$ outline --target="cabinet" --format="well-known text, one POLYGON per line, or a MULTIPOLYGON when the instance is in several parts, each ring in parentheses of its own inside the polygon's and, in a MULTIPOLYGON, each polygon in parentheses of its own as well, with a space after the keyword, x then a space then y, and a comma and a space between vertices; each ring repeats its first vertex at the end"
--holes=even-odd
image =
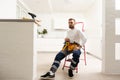
POLYGON ((37 26, 35 25, 33 20, 28 20, 12 19, 3 19, 5 20, 0 20, 0 80, 35 80, 37 74, 36 73, 36 64, 37 66, 36 59, 36 50, 35 46, 36 46, 37 32, 37 26))

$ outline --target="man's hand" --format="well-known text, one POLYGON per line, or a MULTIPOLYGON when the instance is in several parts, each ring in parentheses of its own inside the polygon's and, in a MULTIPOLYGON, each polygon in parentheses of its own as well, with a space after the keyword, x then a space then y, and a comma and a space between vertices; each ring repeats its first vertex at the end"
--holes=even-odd
POLYGON ((69 38, 65 38, 65 42, 70 42, 70 39, 69 38))
POLYGON ((82 48, 81 44, 79 47, 82 48))

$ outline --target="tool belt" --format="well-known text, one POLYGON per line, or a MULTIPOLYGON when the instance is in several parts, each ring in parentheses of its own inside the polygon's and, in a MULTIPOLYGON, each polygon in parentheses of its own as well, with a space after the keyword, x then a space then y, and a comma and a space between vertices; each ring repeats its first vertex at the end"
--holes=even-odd
POLYGON ((71 51, 78 49, 80 49, 80 45, 79 44, 74 42, 75 43, 65 42, 65 44, 62 49, 64 52, 64 50, 71 51))

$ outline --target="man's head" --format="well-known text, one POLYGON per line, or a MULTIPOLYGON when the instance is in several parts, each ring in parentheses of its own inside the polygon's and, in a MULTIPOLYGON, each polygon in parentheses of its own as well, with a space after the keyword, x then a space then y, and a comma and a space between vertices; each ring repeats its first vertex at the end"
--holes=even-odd
POLYGON ((70 17, 68 21, 69 27, 70 29, 74 29, 75 23, 75 19, 71 18, 70 17))

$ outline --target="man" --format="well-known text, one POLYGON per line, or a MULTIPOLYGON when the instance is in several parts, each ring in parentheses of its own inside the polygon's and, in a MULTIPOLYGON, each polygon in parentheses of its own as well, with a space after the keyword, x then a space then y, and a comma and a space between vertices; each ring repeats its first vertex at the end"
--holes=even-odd
POLYGON ((73 76, 73 71, 75 68, 75 66, 76 68, 79 62, 79 59, 81 52, 80 50, 84 44, 85 44, 87 39, 85 37, 80 30, 76 29, 75 26, 75 22, 76 24, 75 19, 71 18, 68 20, 69 28, 68 32, 67 30, 67 35, 65 39, 65 44, 63 48, 56 56, 52 65, 50 69, 50 71, 49 71, 44 75, 41 76, 41 79, 50 79, 55 77, 55 73, 57 70, 60 64, 61 60, 67 56, 68 55, 72 53, 74 55, 72 55, 73 57, 71 61, 70 68, 68 70, 68 75, 69 77, 73 77, 74 75, 73 76))

